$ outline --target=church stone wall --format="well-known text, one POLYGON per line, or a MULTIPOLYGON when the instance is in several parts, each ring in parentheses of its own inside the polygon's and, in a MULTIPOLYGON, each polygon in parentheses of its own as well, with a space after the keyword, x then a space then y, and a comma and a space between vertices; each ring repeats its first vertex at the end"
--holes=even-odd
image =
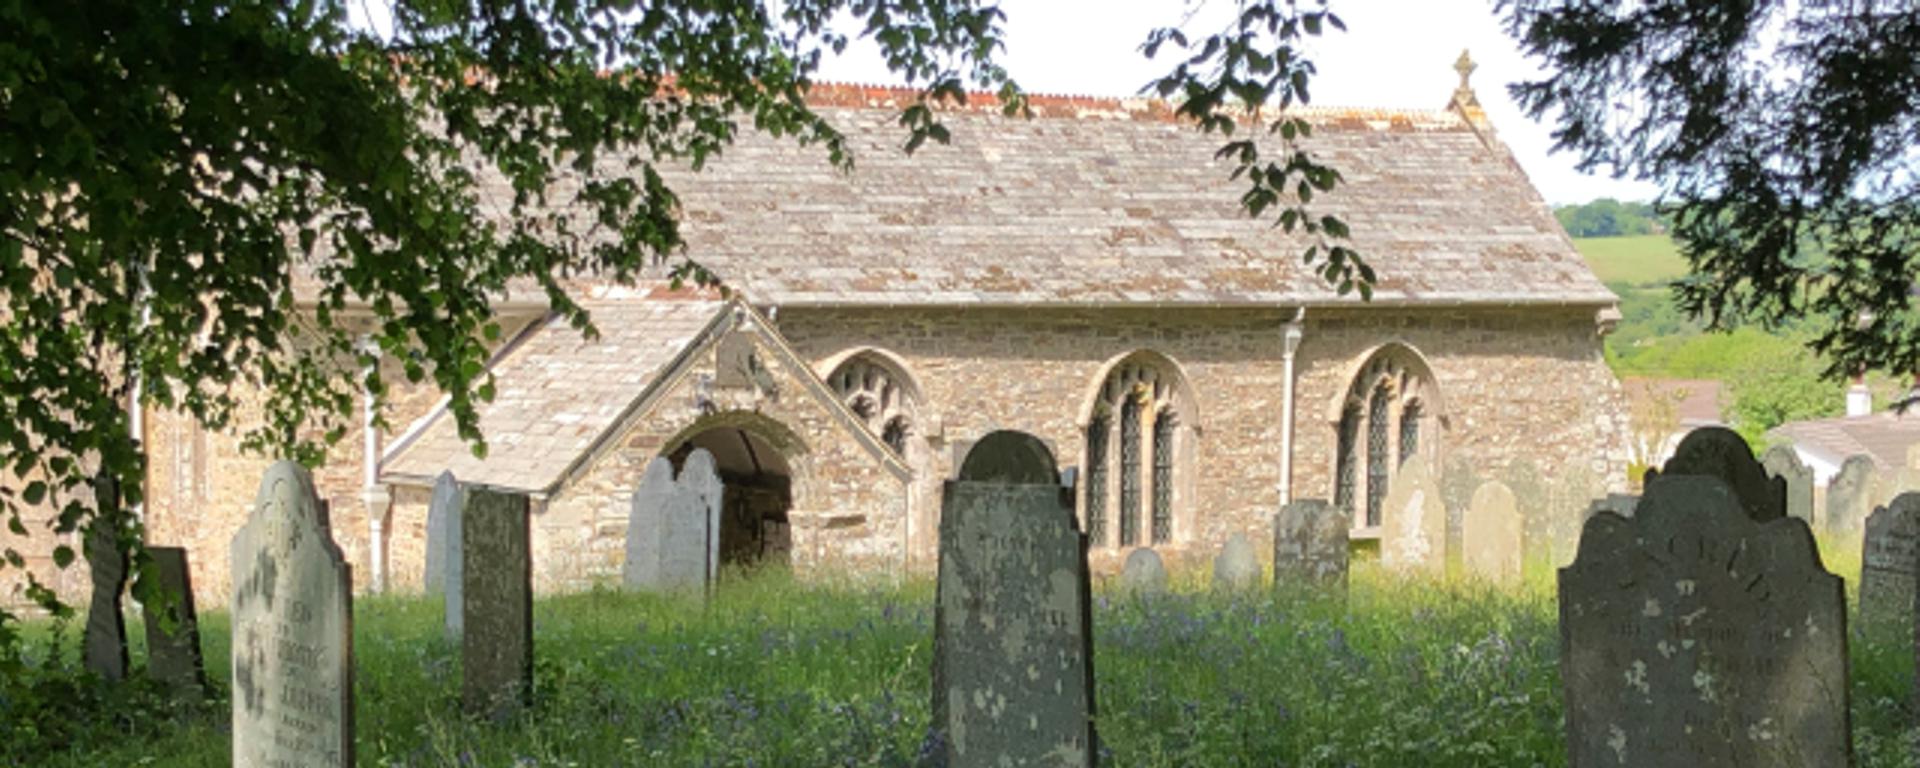
MULTIPOLYGON (((921 421, 934 477, 951 477, 959 452, 989 431, 1008 427, 1032 432, 1051 444, 1063 468, 1083 463, 1083 432, 1094 393, 1112 361, 1137 350, 1157 351, 1176 362, 1190 387, 1196 413, 1181 416, 1198 429, 1176 482, 1174 557, 1211 553, 1235 531, 1265 537, 1280 500, 1286 311, 1221 309, 1142 310, 852 309, 785 308, 777 315, 781 332, 801 353, 823 368, 852 349, 874 347, 902 359, 924 396, 921 421)), ((1491 472, 1524 458, 1545 474, 1590 473, 1608 488, 1624 487, 1625 412, 1617 382, 1605 365, 1593 309, 1563 308, 1482 310, 1371 308, 1309 311, 1298 351, 1293 485, 1295 498, 1332 496, 1337 407, 1369 350, 1396 340, 1425 354, 1447 408, 1437 450, 1441 457, 1468 457, 1491 472)), ((937 494, 931 504, 916 504, 914 526, 923 531, 937 525, 937 494)), ((1094 561, 1115 568, 1123 551, 1095 551, 1094 561)))

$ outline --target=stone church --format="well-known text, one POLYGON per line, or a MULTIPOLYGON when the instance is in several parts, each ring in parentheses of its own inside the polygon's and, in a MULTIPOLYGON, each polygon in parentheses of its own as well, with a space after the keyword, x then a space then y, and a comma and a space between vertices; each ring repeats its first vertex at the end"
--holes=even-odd
MULTIPOLYGON (((1213 552, 1234 532, 1267 541, 1272 514, 1292 498, 1327 498, 1350 510, 1355 538, 1378 536, 1385 492, 1404 458, 1496 468, 1525 461, 1546 477, 1577 474, 1614 490, 1624 486, 1625 407, 1601 351, 1617 301, 1586 266, 1465 86, 1440 110, 1310 109, 1311 146, 1346 182, 1314 202, 1351 225, 1353 245, 1381 274, 1371 302, 1336 294, 1300 258, 1306 242, 1239 208, 1239 185, 1213 156, 1223 138, 1199 133, 1157 101, 1035 96, 1032 119, 1009 119, 979 104, 946 114, 954 140, 904 156, 895 116, 910 92, 824 85, 813 96, 857 153, 853 172, 833 170, 823 151, 749 133, 706 169, 668 177, 682 201, 687 255, 715 272, 735 293, 671 291, 664 284, 579 286, 602 337, 591 343, 536 303, 507 298, 500 308, 512 325, 492 361, 498 396, 479 411, 490 451, 476 458, 431 388, 394 391, 386 408, 392 433, 361 430, 341 443, 316 478, 361 589, 419 589, 430 484, 447 469, 461 481, 532 494, 537 586, 559 591, 619 577, 630 497, 649 460, 710 450, 727 486, 720 543, 726 561, 784 561, 799 571, 927 572, 935 564, 940 489, 972 442, 997 429, 1021 429, 1045 439, 1059 459, 1098 567, 1113 568, 1130 548, 1151 545, 1177 558, 1213 552)), ((224 595, 227 549, 266 461, 237 453, 234 435, 206 432, 177 417, 151 413, 144 421, 151 466, 146 517, 152 543, 189 546, 198 590, 224 595)))

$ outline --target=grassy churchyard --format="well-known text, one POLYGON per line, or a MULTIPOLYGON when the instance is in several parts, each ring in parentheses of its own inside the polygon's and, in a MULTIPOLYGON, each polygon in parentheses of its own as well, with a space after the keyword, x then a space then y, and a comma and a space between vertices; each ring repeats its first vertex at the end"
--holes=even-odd
MULTIPOLYGON (((460 716, 460 649, 442 637, 439 601, 420 597, 363 598, 354 602, 357 744, 361 766, 905 766, 921 764, 928 751, 933 584, 798 583, 778 572, 729 576, 711 604, 606 590, 540 599, 534 606, 536 706, 501 726, 460 716)), ((1211 594, 1204 569, 1175 572, 1173 594, 1144 604, 1097 585, 1093 612, 1099 731, 1109 766, 1552 766, 1565 764, 1556 605, 1551 577, 1540 571, 1506 591, 1471 581, 1434 582, 1391 575, 1369 560, 1353 567, 1349 599, 1265 590, 1237 597, 1211 594)), ((83 715, 12 724, 0 748, 0 764, 39 766, 229 766, 227 702, 192 708, 149 708, 137 686, 117 691, 83 715)), ((1861 767, 1913 766, 1909 700, 1912 639, 1900 631, 1852 631, 1853 733, 1861 767)), ((222 609, 201 616, 206 665, 222 696, 229 691, 229 618, 222 609)), ((30 664, 75 663, 78 626, 33 625, 30 664)), ((1858 554, 1828 550, 1827 565, 1857 590, 1858 554)), ((137 620, 129 620, 136 662, 142 657, 137 620)))

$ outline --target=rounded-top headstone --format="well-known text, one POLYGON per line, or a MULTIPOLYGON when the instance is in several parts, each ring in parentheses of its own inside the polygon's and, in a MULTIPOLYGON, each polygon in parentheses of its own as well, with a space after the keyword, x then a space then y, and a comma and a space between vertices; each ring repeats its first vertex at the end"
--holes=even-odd
POLYGON ((959 481, 1016 484, 1058 484, 1059 477, 1055 460, 1050 450, 1036 437, 1019 431, 1003 430, 988 434, 969 450, 959 473, 959 481))
POLYGON ((1734 491, 1747 515, 1756 522, 1765 522, 1787 516, 1787 481, 1783 478, 1771 477, 1755 456, 1744 438, 1726 427, 1701 427, 1692 431, 1680 442, 1671 458, 1658 470, 1648 470, 1644 483, 1650 485, 1657 477, 1679 475, 1711 476, 1720 478, 1734 491))
POLYGON ((1471 573, 1497 581, 1512 581, 1520 578, 1522 565, 1523 521, 1518 511, 1517 497, 1509 487, 1498 481, 1490 481, 1481 485, 1473 494, 1463 524, 1464 564, 1471 573))
POLYGON ((1157 596, 1167 592, 1169 579, 1164 563, 1156 551, 1150 548, 1143 547, 1134 550, 1126 558, 1119 581, 1120 590, 1123 594, 1142 596, 1157 596))
POLYGON ((1244 533, 1236 533, 1226 541, 1214 562, 1213 584, 1216 590, 1239 590, 1251 588, 1260 582, 1261 566, 1252 543, 1244 533))
POLYGON ((1845 460, 1828 486, 1823 524, 1832 535, 1850 536, 1859 532, 1873 506, 1873 499, 1878 481, 1876 464, 1867 455, 1854 455, 1845 460))

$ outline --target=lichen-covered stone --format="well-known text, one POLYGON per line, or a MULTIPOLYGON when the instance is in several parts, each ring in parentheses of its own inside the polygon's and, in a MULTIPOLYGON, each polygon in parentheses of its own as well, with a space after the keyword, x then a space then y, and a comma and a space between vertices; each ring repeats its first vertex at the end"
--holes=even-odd
POLYGON ((1782 517, 1758 523, 1730 485, 1713 475, 1666 474, 1650 482, 1633 519, 1602 511, 1586 523, 1576 562, 1560 571, 1562 658, 1570 764, 1579 768, 1614 766, 1697 768, 1844 766, 1851 764, 1846 616, 1843 580, 1822 568, 1811 532, 1803 519, 1782 517))
POLYGON ((1784 479, 1787 487, 1787 515, 1807 521, 1810 525, 1817 525, 1814 508, 1814 471, 1800 459, 1797 451, 1786 445, 1776 445, 1763 452, 1761 463, 1770 476, 1784 479))
POLYGON ((1916 536, 1920 536, 1920 493, 1907 493, 1896 497, 1890 505, 1877 509, 1867 520, 1863 537, 1862 568, 1859 598, 1861 619, 1865 622, 1891 621, 1906 624, 1913 620, 1916 583, 1916 536))
POLYGON ((1259 584, 1262 568, 1251 540, 1244 533, 1236 533, 1224 543, 1213 564, 1213 588, 1217 591, 1238 591, 1250 589, 1259 584))
POLYGON ((1444 573, 1446 558, 1446 514, 1440 493, 1431 475, 1425 458, 1417 456, 1403 463, 1395 475, 1383 505, 1382 538, 1381 545, 1382 563, 1391 569, 1437 575, 1444 573))
POLYGON ((152 559, 153 575, 160 598, 145 605, 144 618, 148 657, 147 675, 176 698, 186 701, 199 701, 207 694, 207 687, 194 599, 186 550, 175 547, 149 547, 148 552, 152 559))
POLYGON ((463 626, 462 645, 462 704, 466 712, 498 721, 508 719, 533 700, 532 578, 528 496, 504 493, 481 488, 467 488, 464 493, 461 557, 463 626))
POLYGON ((1875 466, 1871 458, 1863 454, 1847 458, 1827 487, 1824 525, 1829 535, 1839 538, 1850 538, 1861 533, 1864 522, 1871 510, 1878 480, 1875 466))
POLYGON ((1719 477, 1735 492, 1748 516, 1758 522, 1767 522, 1787 515, 1787 480, 1771 476, 1756 459, 1744 438, 1726 427, 1700 427, 1688 433, 1676 447, 1673 455, 1660 469, 1648 469, 1644 482, 1650 486, 1658 477, 1680 475, 1699 475, 1719 477))
POLYGON ((427 514, 427 522, 424 579, 425 588, 431 594, 437 593, 442 596, 445 633, 450 640, 458 641, 462 634, 462 510, 465 504, 463 490, 451 470, 437 476, 427 514))
POLYGON ((1138 597, 1154 597, 1162 595, 1168 591, 1169 577, 1161 558, 1152 548, 1142 547, 1132 551, 1127 557, 1119 578, 1119 590, 1122 594, 1138 597))
POLYGON ((1486 579, 1506 583, 1517 581, 1521 574, 1523 543, 1522 521, 1514 492, 1502 483, 1495 481, 1483 484, 1473 495, 1463 526, 1464 563, 1468 572, 1486 579))
POLYGON ((1276 587, 1293 588, 1302 586, 1331 589, 1344 592, 1347 585, 1350 531, 1346 515, 1323 499, 1302 499, 1284 505, 1275 520, 1274 581, 1276 587))
POLYGON ((354 765, 351 575, 342 553, 331 538, 328 510, 315 495, 308 471, 292 462, 280 461, 266 471, 247 524, 235 535, 228 552, 232 571, 232 762, 234 766, 347 767, 354 765))
MULTIPOLYGON (((955 768, 1014 766, 1093 766, 1097 761, 1088 573, 1084 538, 1074 523, 1070 494, 1053 481, 1030 483, 979 482, 964 479, 945 484, 936 601, 932 711, 942 746, 943 764, 955 768)), ((1040 466, 1033 442, 1016 445, 1018 459, 1036 462, 1026 469, 994 477, 1045 478, 1052 459, 1040 466)), ((973 451, 1008 449, 1007 442, 984 440, 973 451)), ((984 461, 976 466, 1006 466, 1005 461, 984 461)))

